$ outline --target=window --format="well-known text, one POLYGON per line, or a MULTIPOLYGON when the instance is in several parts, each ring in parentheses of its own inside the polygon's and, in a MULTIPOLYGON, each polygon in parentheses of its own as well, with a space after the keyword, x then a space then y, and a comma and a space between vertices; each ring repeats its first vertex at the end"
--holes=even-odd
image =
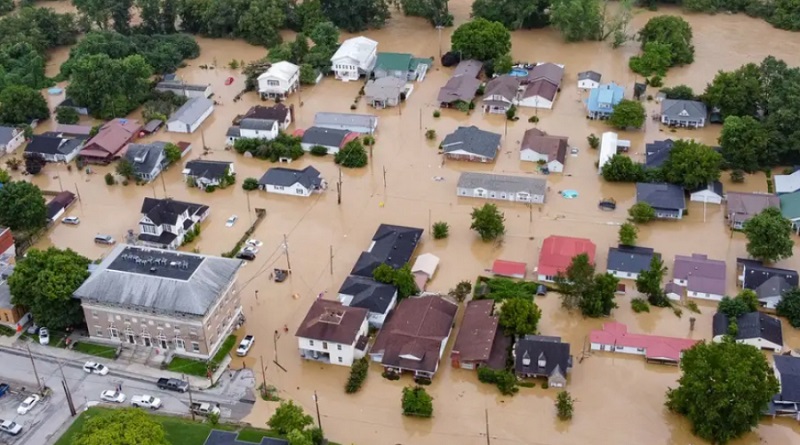
POLYGON ((200 351, 200 346, 198 342, 192 342, 192 348, 193 352, 199 353, 200 351))
POLYGON ((637 351, 640 352, 645 352, 645 348, 637 348, 637 351))
POLYGON ((323 342, 322 345, 323 349, 327 350, 328 348, 328 344, 327 342, 323 342))
POLYGON ((277 80, 267 80, 267 85, 270 86, 280 86, 280 82, 277 80))
POLYGON ((309 344, 310 346, 314 346, 314 342, 313 340, 309 340, 309 344))
POLYGON ((92 314, 92 318, 98 318, 98 315, 97 311, 92 311, 91 314, 92 314))
POLYGON ((119 338, 118 329, 113 326, 110 326, 109 329, 109 336, 116 339, 119 338))
POLYGON ((338 362, 340 363, 344 362, 343 361, 342 357, 338 357, 338 362))
POLYGON ((296 191, 297 194, 301 195, 305 194, 305 190, 301 188, 297 188, 296 191))
POLYGON ((342 346, 341 344, 337 344, 337 350, 341 351, 342 350, 342 346))
POLYGON ((95 330, 96 336, 101 337, 103 336, 103 328, 100 326, 94 326, 95 330))
POLYGON ((282 190, 285 188, 282 186, 275 185, 272 187, 276 190, 282 190))

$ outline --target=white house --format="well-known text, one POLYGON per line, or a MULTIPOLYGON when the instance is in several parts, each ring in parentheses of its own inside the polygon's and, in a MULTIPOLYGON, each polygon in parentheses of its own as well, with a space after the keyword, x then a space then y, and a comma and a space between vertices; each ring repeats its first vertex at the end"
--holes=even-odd
POLYGON ((554 173, 559 173, 563 172, 568 145, 568 138, 560 136, 552 136, 540 130, 534 128, 526 131, 523 137, 520 148, 520 160, 532 162, 543 162, 549 172, 554 173))
POLYGON ((610 247, 608 253, 607 268, 607 272, 621 279, 636 280, 641 272, 649 269, 651 260, 656 254, 652 248, 636 246, 630 246, 620 245, 617 247, 610 247))
POLYGON ((174 250, 181 246, 187 233, 194 231, 197 225, 206 219, 209 213, 209 206, 167 199, 157 199, 146 197, 141 208, 141 217, 139 223, 140 232, 138 236, 138 243, 150 247, 174 250))
POLYGON ((86 137, 74 138, 63 138, 61 134, 49 132, 44 134, 32 136, 24 151, 26 155, 36 154, 40 156, 47 162, 57 162, 70 163, 80 152, 86 142, 86 137))
POLYGON ((552 109, 560 88, 564 73, 564 66, 552 63, 547 62, 537 64, 529 73, 525 80, 526 84, 517 99, 516 105, 520 107, 528 107, 548 109, 552 109))
POLYGON ((24 142, 25 138, 24 133, 21 129, 13 127, 0 126, 0 155, 12 153, 15 150, 24 142))
POLYGON ((185 96, 189 98, 199 97, 208 98, 212 95, 212 89, 210 84, 205 85, 193 84, 187 84, 180 81, 170 80, 172 81, 163 81, 158 83, 155 88, 157 91, 168 92, 181 96, 185 96))
POLYGON ((500 175, 472 172, 462 172, 457 185, 457 195, 460 196, 516 202, 543 204, 545 200, 547 185, 545 180, 537 178, 517 176, 500 175))
POLYGON ((172 117, 167 121, 167 131, 171 132, 186 133, 192 133, 210 116, 214 109, 214 102, 208 98, 202 97, 195 97, 189 99, 186 103, 173 113, 172 117))
POLYGON ((617 322, 603 323, 602 329, 592 330, 589 335, 590 349, 594 351, 604 351, 637 355, 643 355, 648 362, 667 363, 679 363, 685 350, 690 348, 696 344, 699 340, 655 335, 635 334, 627 331, 627 325, 617 322))
POLYGON ((234 166, 233 162, 202 160, 194 160, 187 162, 182 172, 185 182, 191 181, 199 188, 204 189, 209 186, 218 186, 222 183, 224 176, 235 176, 234 166))
POLYGON ((257 139, 274 140, 278 135, 280 130, 280 126, 277 120, 271 119, 243 118, 237 126, 230 126, 226 134, 226 145, 230 146, 234 144, 236 140, 240 138, 251 139, 257 139))
POLYGON ((259 188, 269 193, 273 193, 297 196, 308 197, 313 193, 324 189, 326 185, 319 171, 312 166, 308 166, 302 170, 298 170, 279 167, 271 168, 259 179, 259 188))
MULTIPOLYGON (((736 321, 737 329, 735 338, 737 343, 747 344, 755 347, 761 350, 769 350, 774 352, 780 354, 783 349, 782 326, 780 320, 776 318, 760 312, 750 312, 739 317, 736 321)), ((730 321, 725 314, 718 312, 713 316, 713 342, 721 342, 726 335, 730 335, 730 321)))
POLYGON ((709 259, 706 254, 695 254, 690 256, 676 255, 674 264, 672 268, 673 274, 673 283, 686 288, 687 297, 707 300, 720 301, 726 295, 726 262, 719 260, 709 259))
POLYGON ((319 127, 315 126, 302 130, 297 130, 294 135, 301 137, 301 146, 306 151, 310 151, 316 146, 321 146, 327 148, 327 154, 335 154, 349 142, 357 138, 358 134, 347 130, 319 127))
POLYGON ((391 285, 379 282, 369 278, 354 275, 350 275, 345 280, 338 292, 338 299, 343 305, 353 307, 368 309, 368 322, 371 327, 380 328, 382 327, 388 315, 396 306, 398 297, 397 288, 391 285))
POLYGON ((620 151, 628 151, 631 145, 629 140, 622 140, 618 138, 618 134, 613 132, 604 132, 602 135, 599 155, 598 168, 598 174, 602 173, 602 167, 615 155, 620 151))
POLYGON ((721 204, 724 199, 723 184, 719 181, 715 181, 713 182, 690 191, 690 201, 714 204, 721 204))
POLYGON ((362 36, 358 36, 345 40, 340 46, 331 59, 331 67, 334 72, 337 79, 344 81, 358 80, 360 76, 369 74, 374 68, 377 58, 377 50, 378 42, 362 36))
POLYGON ((591 70, 578 73, 578 88, 580 89, 587 90, 594 89, 599 87, 602 75, 599 73, 591 70))
POLYGON ((284 98, 299 88, 299 79, 300 67, 289 62, 281 61, 271 65, 269 69, 258 77, 258 91, 262 98, 284 98))
POLYGON ((344 366, 351 366, 354 360, 364 357, 368 346, 368 309, 346 306, 336 301, 317 299, 312 304, 305 318, 294 335, 298 338, 298 345, 301 358, 316 361, 344 366))

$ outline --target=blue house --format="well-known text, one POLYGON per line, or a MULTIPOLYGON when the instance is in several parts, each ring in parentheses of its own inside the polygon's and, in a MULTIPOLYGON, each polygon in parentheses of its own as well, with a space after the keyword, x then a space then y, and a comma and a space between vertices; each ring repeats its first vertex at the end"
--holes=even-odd
POLYGON ((596 88, 591 90, 589 97, 586 102, 587 110, 587 116, 591 119, 607 119, 613 111, 613 108, 624 98, 624 88, 612 82, 608 84, 603 84, 596 88))

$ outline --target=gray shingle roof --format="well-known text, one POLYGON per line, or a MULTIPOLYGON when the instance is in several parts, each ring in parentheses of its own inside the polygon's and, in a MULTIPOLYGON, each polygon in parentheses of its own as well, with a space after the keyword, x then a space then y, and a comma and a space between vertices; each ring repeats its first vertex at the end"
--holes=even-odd
POLYGON ((277 121, 272 119, 243 118, 240 122, 239 127, 243 129, 254 130, 270 130, 276 125, 277 121))
POLYGON ((162 81, 157 84, 156 87, 157 90, 174 92, 177 91, 179 92, 184 90, 193 91, 205 91, 208 87, 208 85, 191 84, 187 84, 179 81, 162 81))
POLYGON ((316 145, 320 145, 330 147, 340 147, 345 138, 351 133, 349 130, 328 128, 314 126, 305 130, 302 137, 302 143, 316 145))
POLYGON ((780 399, 784 401, 792 401, 800 403, 800 357, 796 357, 784 355, 773 355, 775 367, 780 375, 780 384, 781 388, 780 399))
POLYGON ((607 264, 607 269, 611 270, 634 273, 639 273, 645 270, 649 269, 650 263, 654 255, 657 255, 652 248, 637 246, 631 246, 619 245, 621 246, 609 248, 607 264))
MULTIPOLYGON (((769 341, 778 345, 783 345, 782 328, 780 320, 760 312, 752 312, 740 316, 737 320, 737 329, 736 340, 755 339, 760 338, 769 341)), ((713 336, 728 335, 729 319, 725 314, 719 312, 714 314, 713 319, 713 336)))
POLYGON ((15 128, 4 126, 0 126, 0 145, 5 145, 9 143, 13 138, 17 130, 15 128))
POLYGON ((664 99, 661 104, 661 114, 671 119, 678 120, 693 120, 707 117, 708 113, 706 105, 702 102, 689 100, 682 100, 664 99))
POLYGON ((364 308, 372 312, 382 314, 386 312, 397 289, 393 286, 388 284, 378 282, 372 279, 358 276, 351 275, 346 278, 339 291, 340 294, 351 295, 353 299, 348 306, 355 307, 364 308))
POLYGON ((270 168, 259 180, 259 185, 275 185, 287 187, 299 183, 308 189, 313 189, 321 185, 320 172, 312 166, 308 166, 302 170, 298 170, 280 167, 270 168))
POLYGON ((74 293, 74 298, 116 306, 142 308, 159 312, 188 314, 194 316, 203 316, 228 288, 236 277, 243 261, 239 260, 188 253, 118 244, 103 260, 92 274, 74 293), (170 265, 160 265, 157 272, 151 274, 149 265, 142 266, 131 259, 122 259, 122 254, 135 255, 142 259, 175 258, 179 255, 197 266, 186 279, 172 278, 168 276, 170 265), (122 265, 127 266, 124 271, 122 265))
POLYGON ((25 153, 54 154, 60 154, 59 148, 64 140, 60 137, 56 136, 35 135, 31 137, 29 142, 25 149, 25 153))
POLYGON ((185 170, 188 170, 188 175, 199 178, 205 178, 210 180, 215 179, 220 179, 227 173, 229 168, 233 164, 230 162, 222 161, 200 160, 193 160, 186 163, 185 170))
POLYGON ((138 174, 149 174, 157 165, 167 143, 160 141, 156 141, 148 144, 130 144, 127 149, 125 156, 127 160, 131 162, 135 172, 138 174))
POLYGON ((547 186, 546 180, 530 177, 502 175, 472 172, 462 172, 459 178, 457 187, 466 189, 482 188, 486 190, 504 192, 512 194, 513 193, 525 192, 531 195, 545 195, 547 186))
POLYGON ((378 119, 377 116, 360 114, 344 113, 319 112, 315 114, 314 126, 319 127, 328 127, 333 128, 348 127, 352 130, 353 127, 361 127, 376 128, 378 119))
POLYGON ((175 111, 169 120, 169 122, 179 121, 190 125, 194 123, 209 109, 213 108, 214 105, 212 100, 202 97, 196 97, 188 100, 185 104, 175 111))
POLYGON ((389 76, 378 79, 369 81, 365 87, 365 93, 366 97, 378 100, 384 100, 397 99, 403 91, 405 87, 406 81, 392 76, 389 76))
POLYGON ((800 280, 797 272, 793 270, 784 269, 767 266, 756 260, 737 258, 737 268, 742 268, 744 276, 743 288, 755 290, 765 282, 775 276, 779 276, 785 279, 792 287, 797 287, 800 280))
POLYGON ((674 141, 670 139, 660 141, 656 141, 646 144, 645 149, 645 166, 648 168, 660 168, 668 158, 674 145, 674 141))
POLYGON ((645 202, 658 209, 666 209, 671 210, 686 209, 685 197, 683 188, 673 184, 661 183, 636 183, 636 196, 637 202, 645 202))
POLYGON ((687 281, 687 287, 690 291, 720 295, 724 295, 726 290, 726 266, 725 261, 709 259, 705 254, 693 254, 690 256, 676 255, 673 270, 673 278, 687 281))
POLYGON ((594 71, 588 70, 590 71, 586 71, 578 73, 578 80, 585 80, 587 79, 592 80, 596 82, 600 82, 602 75, 599 73, 594 71))
POLYGON ((570 354, 570 344, 562 342, 560 337, 554 337, 530 335, 526 335, 518 339, 515 349, 515 370, 517 374, 544 376, 551 376, 556 369, 562 375, 566 378, 568 370, 572 367, 572 357, 570 354), (539 359, 545 360, 544 367, 539 367, 539 359), (531 361, 527 366, 522 362, 526 358, 531 361))
POLYGON ((455 132, 448 134, 442 142, 441 147, 446 154, 455 151, 463 151, 491 159, 495 159, 500 143, 501 135, 499 134, 482 130, 475 126, 463 127, 459 127, 455 132))

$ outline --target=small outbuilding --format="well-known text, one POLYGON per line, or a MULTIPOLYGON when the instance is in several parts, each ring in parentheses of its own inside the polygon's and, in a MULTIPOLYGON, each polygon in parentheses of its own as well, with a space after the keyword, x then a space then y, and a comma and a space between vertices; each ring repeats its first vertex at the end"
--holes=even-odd
POLYGON ((181 133, 192 133, 199 128, 202 123, 210 116, 214 109, 214 104, 212 100, 204 97, 194 97, 190 99, 174 113, 167 123, 167 131, 181 133))

